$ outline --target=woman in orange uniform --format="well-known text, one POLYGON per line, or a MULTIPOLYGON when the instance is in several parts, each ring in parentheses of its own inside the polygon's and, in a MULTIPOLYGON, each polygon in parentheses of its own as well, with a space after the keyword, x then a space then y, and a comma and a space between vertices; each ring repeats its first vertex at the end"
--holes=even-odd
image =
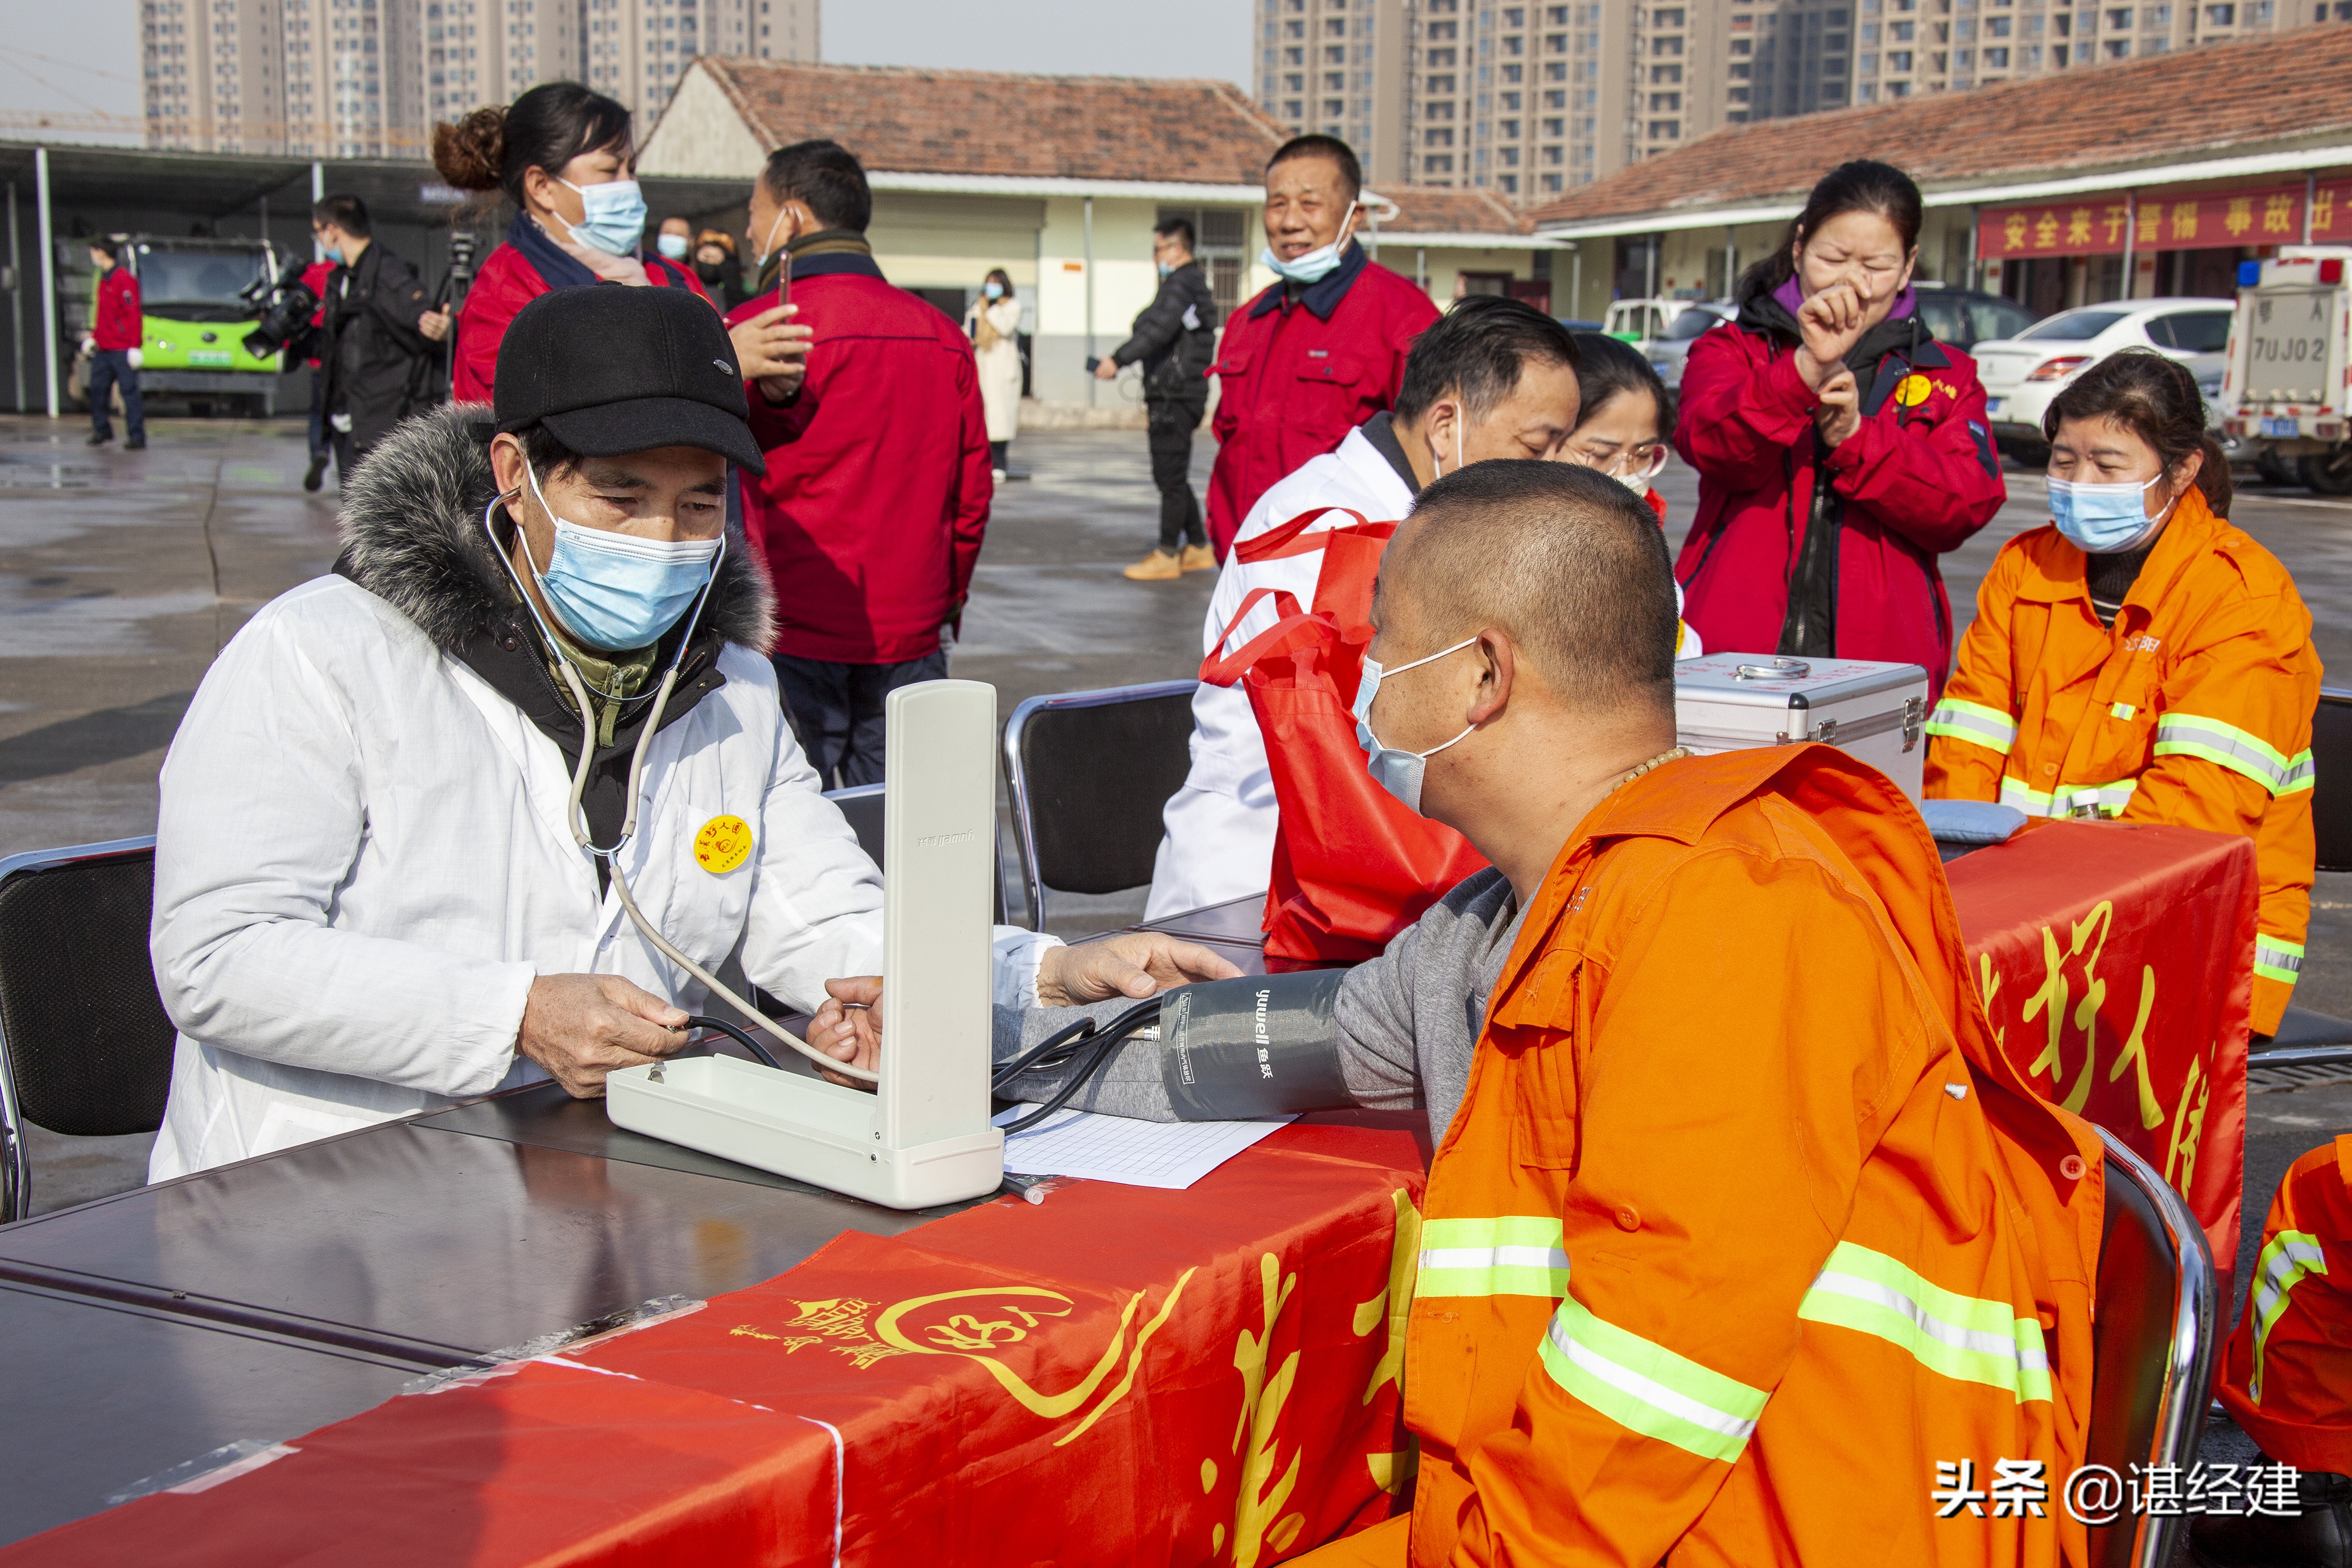
POLYGON ((2203 403, 2189 369, 2150 351, 2126 351, 2095 364, 2056 397, 2045 417, 2053 523, 2010 540, 1987 576, 1952 679, 1930 720, 1925 790, 1929 798, 1997 800, 2035 816, 2117 817, 2243 835, 2255 842, 2261 886, 2252 1025, 2259 1036, 2276 1033, 2300 967, 2314 872, 2310 732, 2322 673, 2307 612, 2286 569, 2268 550, 2226 521, 2231 489, 2226 460, 2205 430, 2203 403))
POLYGON ((2352 1134, 2303 1154, 2287 1172, 2269 1212, 2244 1313, 2228 1343, 2217 1398, 2266 1458, 2299 1469, 2294 1499, 2271 1498, 2263 1512, 2210 1513, 2192 1522, 2193 1558, 2215 1568, 2262 1568, 2292 1562, 2334 1568, 2352 1561, 2352 1134))

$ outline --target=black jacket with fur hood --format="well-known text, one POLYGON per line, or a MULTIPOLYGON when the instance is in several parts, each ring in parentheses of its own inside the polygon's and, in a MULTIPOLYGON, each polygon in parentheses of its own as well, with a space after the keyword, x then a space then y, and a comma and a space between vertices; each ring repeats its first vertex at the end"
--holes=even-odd
MULTIPOLYGON (((492 427, 472 405, 448 405, 407 420, 356 469, 345 490, 341 523, 343 547, 334 572, 394 606, 425 634, 445 657, 463 663, 516 706, 560 748, 568 766, 577 759, 583 723, 551 670, 545 644, 488 534, 488 527, 510 540, 512 525, 503 509, 489 510, 498 491, 488 455, 492 427)), ((764 657, 773 639, 773 599, 764 573, 737 528, 730 527, 712 590, 680 664, 679 679, 662 717, 667 729, 725 683, 715 663, 721 646, 731 641, 764 657)), ((612 743, 597 751, 582 804, 597 843, 617 838, 625 814, 629 760, 651 707, 656 682, 625 708, 612 743)), ((683 620, 663 640, 655 668, 666 671, 686 626, 683 620)))

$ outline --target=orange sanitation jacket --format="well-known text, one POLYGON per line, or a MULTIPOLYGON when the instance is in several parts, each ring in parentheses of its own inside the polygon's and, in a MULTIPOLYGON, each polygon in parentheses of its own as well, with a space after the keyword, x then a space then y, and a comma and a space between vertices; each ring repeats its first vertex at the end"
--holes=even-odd
POLYGON ((1810 745, 1677 760, 1622 785, 1579 825, 1537 895, 1491 1001, 1465 1094, 1431 1168, 1402 1389, 1422 1458, 1410 1527, 1391 1526, 1326 1548, 1329 1562, 1492 1564, 2050 1564, 2082 1560, 2085 1539, 2059 1500, 2081 1455, 2091 1387, 2090 1294, 2100 1228, 2102 1152, 2095 1131, 2034 1096, 1990 1041, 1931 838, 1895 785, 1837 750, 1810 745), (1965 1496, 1939 1519, 1938 1481, 1965 1496))
POLYGON ((2270 1209, 2245 1313, 2228 1344, 2219 1396, 2233 1418, 2270 1457, 2302 1468, 2352 1474, 2352 1134, 2305 1154, 2290 1168, 2270 1209))
POLYGON ((2100 626, 2085 585, 2085 555, 2049 526, 2021 533, 2005 545, 1979 593, 1977 617, 1960 644, 1957 670, 1929 721, 1925 793, 1934 798, 1999 800, 2036 816, 2097 816, 2204 828, 2254 839, 2261 885, 2252 1028, 2275 1034, 2300 967, 2314 874, 2310 733, 2323 669, 2310 640, 2311 619, 2285 567, 2260 543, 2215 515, 2194 488, 2183 495, 2110 629, 2100 626))

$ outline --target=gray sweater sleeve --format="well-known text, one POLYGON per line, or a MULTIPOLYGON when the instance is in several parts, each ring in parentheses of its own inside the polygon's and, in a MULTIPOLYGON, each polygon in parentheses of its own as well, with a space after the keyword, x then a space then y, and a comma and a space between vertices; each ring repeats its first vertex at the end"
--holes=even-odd
MULTIPOLYGON (((1342 1079, 1355 1105, 1376 1109, 1409 1109, 1418 1105, 1412 1006, 1415 926, 1400 934, 1381 955, 1352 969, 1341 984, 1335 1007, 1342 1079)), ((1170 1121, 1176 1118, 1162 1081, 1160 1043, 1150 1039, 1126 1041, 1068 1103, 1079 1109, 1143 1120, 1170 1121)), ((994 1060, 1000 1068, 1084 1017, 1105 1026, 1133 1004, 1122 998, 1085 1007, 1017 1009, 999 1006, 994 1013, 994 1060)), ((1031 1068, 1008 1087, 1007 1097, 1038 1104, 1049 1100, 1087 1060, 1091 1051, 1083 1044, 1063 1067, 1031 1068)))

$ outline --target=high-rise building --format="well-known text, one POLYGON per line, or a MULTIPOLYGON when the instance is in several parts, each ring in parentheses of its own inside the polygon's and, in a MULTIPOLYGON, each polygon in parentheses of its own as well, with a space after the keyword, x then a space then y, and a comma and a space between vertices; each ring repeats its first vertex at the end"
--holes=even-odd
POLYGON ((2332 21, 2352 21, 2352 4, 2328 4, 2326 0, 2224 0, 2221 3, 2169 0, 2156 4, 2074 5, 2066 0, 1853 0, 1856 14, 1853 101, 1867 102, 2036 77, 2332 21))
POLYGON ((141 0, 147 139, 152 146, 330 157, 421 157, 428 148, 431 126, 553 79, 578 79, 630 105, 645 121, 666 105, 688 61, 705 53, 814 61, 820 57, 819 0, 141 0))
POLYGON ((1830 110, 1919 92, 1955 90, 2333 19, 2352 21, 2352 0, 2234 0, 2116 5, 2047 0, 1255 0, 1253 78, 1258 107, 1296 133, 1318 130, 1349 141, 1372 181, 1489 189, 1517 202, 1538 202, 1727 125, 1830 110))

